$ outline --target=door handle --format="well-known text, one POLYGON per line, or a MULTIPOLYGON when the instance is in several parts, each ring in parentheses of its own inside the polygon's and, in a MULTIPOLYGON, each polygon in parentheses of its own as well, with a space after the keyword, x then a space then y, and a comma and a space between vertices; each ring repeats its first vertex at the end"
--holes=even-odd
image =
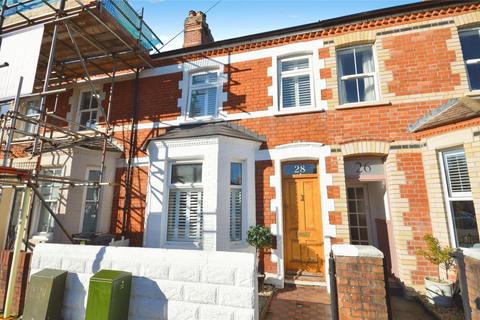
POLYGON ((304 194, 302 194, 301 197, 301 201, 304 202, 305 201, 304 198, 304 194))

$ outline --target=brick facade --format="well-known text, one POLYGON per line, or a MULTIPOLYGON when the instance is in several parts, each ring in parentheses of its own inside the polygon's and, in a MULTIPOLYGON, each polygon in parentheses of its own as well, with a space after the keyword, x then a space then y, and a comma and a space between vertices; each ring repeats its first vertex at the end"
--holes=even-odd
MULTIPOLYGON (((11 310, 13 314, 21 314, 23 310, 29 274, 32 253, 21 252, 20 255, 14 296, 11 310)), ((3 250, 0 254, 1 263, 0 278, 0 306, 3 310, 5 302, 12 261, 13 255, 13 251, 3 250)))
MULTIPOLYGON (((435 148, 424 147, 428 136, 479 125, 478 119, 420 133, 410 133, 407 127, 422 116, 451 99, 470 94, 457 28, 477 22, 480 4, 467 3, 396 14, 281 36, 213 48, 197 49, 172 57, 159 57, 153 61, 157 69, 144 71, 139 81, 136 140, 130 186, 125 186, 126 162, 130 148, 135 85, 130 74, 116 83, 112 103, 112 120, 116 142, 124 148, 124 161, 119 161, 112 213, 111 233, 119 234, 122 230, 126 193, 131 196, 130 211, 127 215, 127 235, 135 246, 142 246, 146 219, 149 167, 146 149, 149 139, 161 135, 169 128, 188 123, 181 111, 187 106, 189 74, 197 66, 204 70, 218 65, 226 78, 219 95, 226 94, 226 99, 220 107, 219 119, 233 122, 265 138, 259 152, 275 152, 284 145, 300 143, 318 143, 329 147, 330 151, 324 160, 325 173, 319 183, 327 189, 322 207, 326 208, 325 227, 331 232, 330 243, 350 243, 344 159, 368 155, 384 159, 385 178, 392 229, 391 239, 397 263, 396 274, 407 286, 421 288, 424 276, 435 275, 437 271, 415 253, 423 246, 423 234, 432 233, 444 243, 449 242, 444 208, 438 204, 443 195, 435 148), (378 101, 350 106, 340 105, 336 49, 358 44, 373 44, 378 82, 378 101), (314 94, 319 105, 312 109, 284 112, 275 103, 278 99, 278 58, 305 51, 307 46, 313 58, 314 94), (437 182, 432 188, 424 179, 437 182)), ((275 229, 281 224, 278 208, 281 204, 279 185, 274 184, 280 162, 267 157, 258 159, 255 164, 256 222, 275 229)), ((273 274, 280 274, 279 257, 267 252, 264 259, 265 270, 273 274)), ((465 146, 470 167, 475 168, 478 159, 478 138, 465 146)), ((74 93, 70 90, 59 99, 59 113, 65 115, 75 108, 70 99, 74 93)), ((480 211, 480 187, 472 182, 476 208, 480 211)), ((104 106, 108 100, 109 84, 103 84, 104 106)), ((472 179, 479 181, 480 176, 472 172, 472 179)), ((282 252, 282 243, 277 243, 278 251, 282 252)))

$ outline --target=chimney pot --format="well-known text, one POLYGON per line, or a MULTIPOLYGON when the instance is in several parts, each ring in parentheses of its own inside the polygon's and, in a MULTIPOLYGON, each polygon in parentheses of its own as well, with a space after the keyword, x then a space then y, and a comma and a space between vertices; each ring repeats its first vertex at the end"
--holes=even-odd
POLYGON ((183 47, 190 47, 210 43, 214 41, 212 34, 206 21, 206 14, 201 11, 190 10, 186 19, 184 23, 184 42, 183 47))

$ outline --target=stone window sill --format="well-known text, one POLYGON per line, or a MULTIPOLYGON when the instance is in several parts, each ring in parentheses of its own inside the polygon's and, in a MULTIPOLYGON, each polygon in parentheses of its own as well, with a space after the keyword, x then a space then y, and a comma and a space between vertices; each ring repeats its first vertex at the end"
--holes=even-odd
POLYGON ((370 107, 387 106, 391 105, 393 104, 389 101, 369 101, 371 102, 353 103, 341 105, 338 105, 335 109, 343 109, 362 108, 370 107))
POLYGON ((480 89, 478 90, 473 90, 466 94, 468 96, 474 96, 472 97, 480 96, 480 89))

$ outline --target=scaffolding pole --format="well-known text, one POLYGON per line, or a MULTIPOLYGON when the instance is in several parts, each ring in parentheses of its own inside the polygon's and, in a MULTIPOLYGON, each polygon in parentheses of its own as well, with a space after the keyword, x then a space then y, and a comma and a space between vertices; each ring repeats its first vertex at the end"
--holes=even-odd
POLYGON ((26 187, 23 197, 21 213, 17 227, 16 236, 15 240, 11 267, 9 277, 8 286, 5 303, 4 313, 4 317, 8 317, 12 315, 11 310, 16 285, 18 264, 20 258, 22 242, 25 235, 26 227, 29 214, 31 195, 31 187, 26 187))
MULTIPOLYGON (((11 126, 8 130, 8 134, 7 143, 4 154, 3 162, 3 166, 7 167, 10 154, 10 149, 12 141, 14 137, 14 133, 16 124, 16 117, 13 117, 11 122, 11 126)), ((14 104, 14 113, 18 112, 19 106, 20 95, 21 93, 23 82, 23 77, 21 76, 19 80, 19 82, 14 104)))

